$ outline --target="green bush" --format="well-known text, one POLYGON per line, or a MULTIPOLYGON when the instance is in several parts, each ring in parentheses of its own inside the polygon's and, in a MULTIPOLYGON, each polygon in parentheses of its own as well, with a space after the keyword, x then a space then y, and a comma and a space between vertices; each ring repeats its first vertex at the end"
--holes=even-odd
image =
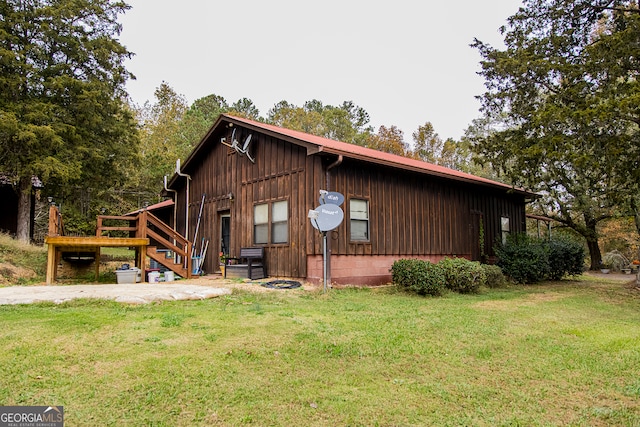
POLYGON ((475 262, 462 258, 445 258, 437 264, 443 269, 445 277, 445 286, 450 290, 461 293, 474 293, 478 291, 480 287, 485 285, 486 281, 486 275, 482 266, 479 262, 475 262))
POLYGON ((549 260, 549 248, 544 241, 530 237, 524 234, 509 235, 506 244, 497 244, 495 248, 495 252, 498 258, 498 266, 502 268, 503 273, 510 277, 518 283, 535 283, 548 277, 550 271, 549 260))
POLYGON ((580 275, 584 270, 585 249, 582 245, 574 241, 564 238, 553 238, 547 242, 549 250, 548 252, 549 272, 548 278, 555 280, 559 280, 566 275, 580 275))
POLYGON ((507 285, 507 280, 503 273, 501 268, 497 265, 483 264, 482 266, 484 270, 486 278, 486 285, 490 288, 498 288, 507 285))
POLYGON ((393 283, 409 291, 422 295, 430 295, 437 296, 442 295, 445 288, 445 278, 442 269, 439 265, 416 259, 402 259, 397 261, 392 265, 391 270, 393 283))

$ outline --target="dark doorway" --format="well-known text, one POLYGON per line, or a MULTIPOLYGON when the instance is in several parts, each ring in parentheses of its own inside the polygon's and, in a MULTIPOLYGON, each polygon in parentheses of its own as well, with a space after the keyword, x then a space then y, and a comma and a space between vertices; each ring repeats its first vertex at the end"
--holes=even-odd
POLYGON ((221 230, 220 234, 221 238, 220 245, 220 250, 227 258, 230 254, 230 250, 231 228, 231 220, 229 212, 225 212, 220 214, 220 230, 221 230))

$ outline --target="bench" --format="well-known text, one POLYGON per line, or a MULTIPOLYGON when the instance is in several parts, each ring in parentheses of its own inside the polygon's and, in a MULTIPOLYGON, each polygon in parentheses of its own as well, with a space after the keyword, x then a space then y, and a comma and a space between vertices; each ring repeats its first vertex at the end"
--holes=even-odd
POLYGON ((228 258, 228 260, 235 260, 236 263, 226 265, 224 271, 224 278, 248 278, 251 280, 265 278, 266 276, 266 271, 264 267, 264 247, 250 247, 248 248, 241 248, 239 257, 235 258, 228 258))

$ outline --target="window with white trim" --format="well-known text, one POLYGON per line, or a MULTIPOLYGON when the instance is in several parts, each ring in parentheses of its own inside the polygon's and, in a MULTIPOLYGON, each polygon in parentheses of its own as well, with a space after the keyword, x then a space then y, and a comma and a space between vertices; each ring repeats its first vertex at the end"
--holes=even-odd
POLYGON ((269 243, 279 244, 288 242, 288 201, 284 200, 270 203, 259 204, 254 206, 254 244, 267 244, 269 243))
POLYGON ((268 222, 269 224, 268 212, 269 204, 260 204, 254 206, 254 244, 268 244, 268 233, 269 229, 268 222))
POLYGON ((288 202, 286 200, 272 203, 271 228, 271 243, 288 243, 288 202))
POLYGON ((367 200, 357 199, 350 199, 349 205, 350 213, 350 236, 352 241, 369 241, 369 203, 367 200))

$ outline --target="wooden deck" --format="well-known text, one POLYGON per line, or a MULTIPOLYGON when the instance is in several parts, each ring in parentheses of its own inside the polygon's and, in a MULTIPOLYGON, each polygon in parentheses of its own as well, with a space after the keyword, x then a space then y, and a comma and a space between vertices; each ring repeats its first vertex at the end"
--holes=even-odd
POLYGON ((47 236, 44 243, 48 245, 48 252, 46 278, 46 284, 51 284, 56 280, 57 274, 57 269, 61 256, 63 252, 91 252, 95 254, 95 267, 96 281, 99 277, 100 253, 101 247, 134 247, 136 250, 136 267, 144 271, 144 258, 146 255, 146 249, 149 244, 149 238, 121 238, 101 236, 81 237, 55 236, 47 236))
POLYGON ((44 240, 48 247, 48 254, 46 278, 46 284, 51 284, 56 280, 58 267, 63 253, 80 253, 93 254, 95 261, 96 282, 99 278, 100 248, 105 247, 131 247, 136 249, 136 258, 135 263, 137 268, 144 271, 146 263, 146 255, 157 261, 180 276, 186 278, 191 278, 192 258, 191 260, 192 243, 151 214, 145 210, 136 215, 128 216, 98 216, 97 221, 96 236, 78 237, 64 236, 64 224, 60 213, 57 207, 51 205, 49 215, 49 234, 44 240), (175 258, 167 259, 164 253, 160 254, 155 245, 159 245, 175 254, 175 258), (110 237, 102 234, 111 232, 128 233, 130 237, 110 237), (127 225, 107 226, 104 221, 128 223, 127 225), (152 238, 154 246, 149 245, 152 238))

